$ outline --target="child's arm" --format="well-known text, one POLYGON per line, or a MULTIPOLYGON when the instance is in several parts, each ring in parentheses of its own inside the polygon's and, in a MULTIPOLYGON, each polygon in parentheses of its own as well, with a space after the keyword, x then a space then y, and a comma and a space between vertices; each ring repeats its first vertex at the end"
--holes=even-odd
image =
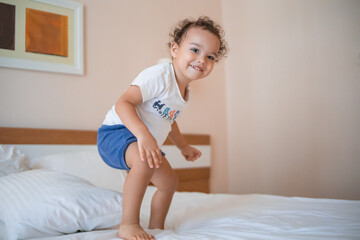
POLYGON ((185 139, 180 132, 179 128, 175 120, 172 125, 172 129, 169 134, 169 138, 180 150, 185 159, 189 161, 194 161, 200 157, 201 156, 201 152, 197 149, 191 146, 187 143, 185 139))
POLYGON ((142 103, 142 97, 140 87, 133 85, 128 88, 124 94, 120 97, 115 106, 115 110, 126 127, 134 134, 138 141, 138 146, 141 160, 144 161, 146 160, 151 168, 156 167, 157 169, 160 165, 162 157, 161 152, 154 137, 152 135, 147 127, 142 121, 139 117, 136 111, 135 107, 141 103, 142 103))

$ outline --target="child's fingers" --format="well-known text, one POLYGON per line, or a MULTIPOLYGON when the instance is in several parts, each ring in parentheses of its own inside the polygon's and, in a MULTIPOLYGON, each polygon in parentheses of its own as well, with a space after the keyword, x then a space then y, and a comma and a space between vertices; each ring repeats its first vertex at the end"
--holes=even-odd
POLYGON ((193 154, 191 158, 191 161, 195 161, 196 160, 201 156, 201 152, 197 151, 193 152, 193 154))
POLYGON ((162 163, 162 159, 161 150, 159 149, 157 149, 152 151, 148 150, 145 150, 140 152, 140 157, 142 161, 147 161, 150 168, 153 168, 154 166, 157 168, 159 168, 161 163, 162 163))
POLYGON ((155 167, 158 168, 160 167, 160 161, 158 156, 157 151, 153 151, 155 152, 152 152, 152 156, 155 167))
POLYGON ((154 153, 153 159, 157 161, 157 163, 156 167, 159 168, 161 163, 162 163, 162 157, 163 159, 162 154, 162 153, 160 149, 156 149, 154 153))
POLYGON ((154 166, 152 159, 148 159, 148 164, 150 168, 153 168, 154 166))
POLYGON ((194 160, 194 156, 188 155, 187 154, 186 159, 189 161, 193 161, 194 160))
POLYGON ((140 157, 141 161, 145 161, 145 151, 140 150, 139 153, 140 153, 140 157))
POLYGON ((153 168, 154 166, 152 155, 150 151, 147 151, 146 156, 146 158, 148 162, 150 168, 153 168))
POLYGON ((159 163, 161 164, 162 163, 162 159, 163 159, 162 153, 160 149, 157 149, 156 152, 159 159, 159 163))

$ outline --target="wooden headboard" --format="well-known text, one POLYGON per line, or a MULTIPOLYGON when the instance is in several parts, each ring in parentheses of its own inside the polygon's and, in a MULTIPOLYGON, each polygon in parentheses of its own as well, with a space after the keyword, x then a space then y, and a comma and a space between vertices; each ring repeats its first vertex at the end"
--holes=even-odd
MULTIPOLYGON (((33 144, 40 145, 44 144, 65 145, 96 145, 97 132, 89 130, 73 130, 51 129, 20 128, 12 128, 0 127, 0 144, 33 144)), ((198 168, 192 168, 174 169, 179 178, 179 184, 178 191, 195 191, 209 193, 209 187, 210 167, 200 167, 198 168)), ((200 135, 184 134, 185 138, 190 145, 210 145, 210 137, 207 135, 200 135)), ((171 141, 167 139, 163 145, 172 145, 171 141)))

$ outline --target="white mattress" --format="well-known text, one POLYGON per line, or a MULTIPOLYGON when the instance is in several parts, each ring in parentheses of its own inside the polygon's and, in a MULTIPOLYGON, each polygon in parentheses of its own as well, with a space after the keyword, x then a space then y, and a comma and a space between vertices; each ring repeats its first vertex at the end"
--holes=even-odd
MULTIPOLYGON (((360 201, 317 199, 253 194, 247 195, 213 194, 191 193, 176 193, 166 221, 166 230, 149 230, 158 240, 175 239, 220 239, 287 240, 309 239, 314 240, 322 239, 326 240, 353 239, 360 240, 360 201)), ((116 239, 117 227, 110 229, 79 233, 51 238, 45 238, 51 240, 105 240, 116 239)), ((141 211, 141 224, 146 227, 148 223, 151 196, 154 192, 154 187, 148 188, 141 211)))

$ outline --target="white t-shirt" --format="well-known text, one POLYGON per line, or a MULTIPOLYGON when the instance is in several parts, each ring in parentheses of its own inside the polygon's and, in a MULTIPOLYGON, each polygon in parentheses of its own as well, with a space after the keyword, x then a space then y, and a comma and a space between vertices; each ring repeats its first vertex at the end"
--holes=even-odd
MULTIPOLYGON (((149 129, 149 130, 156 140, 159 147, 161 147, 166 139, 171 129, 171 125, 179 115, 186 107, 189 94, 189 90, 187 89, 186 99, 183 99, 177 84, 172 63, 168 63, 159 64, 146 69, 139 74, 132 83, 140 88, 142 96, 143 102, 136 107, 136 109, 140 118, 149 129)), ((115 104, 107 114, 103 123, 105 125, 110 125, 123 124, 115 110, 115 104)))

